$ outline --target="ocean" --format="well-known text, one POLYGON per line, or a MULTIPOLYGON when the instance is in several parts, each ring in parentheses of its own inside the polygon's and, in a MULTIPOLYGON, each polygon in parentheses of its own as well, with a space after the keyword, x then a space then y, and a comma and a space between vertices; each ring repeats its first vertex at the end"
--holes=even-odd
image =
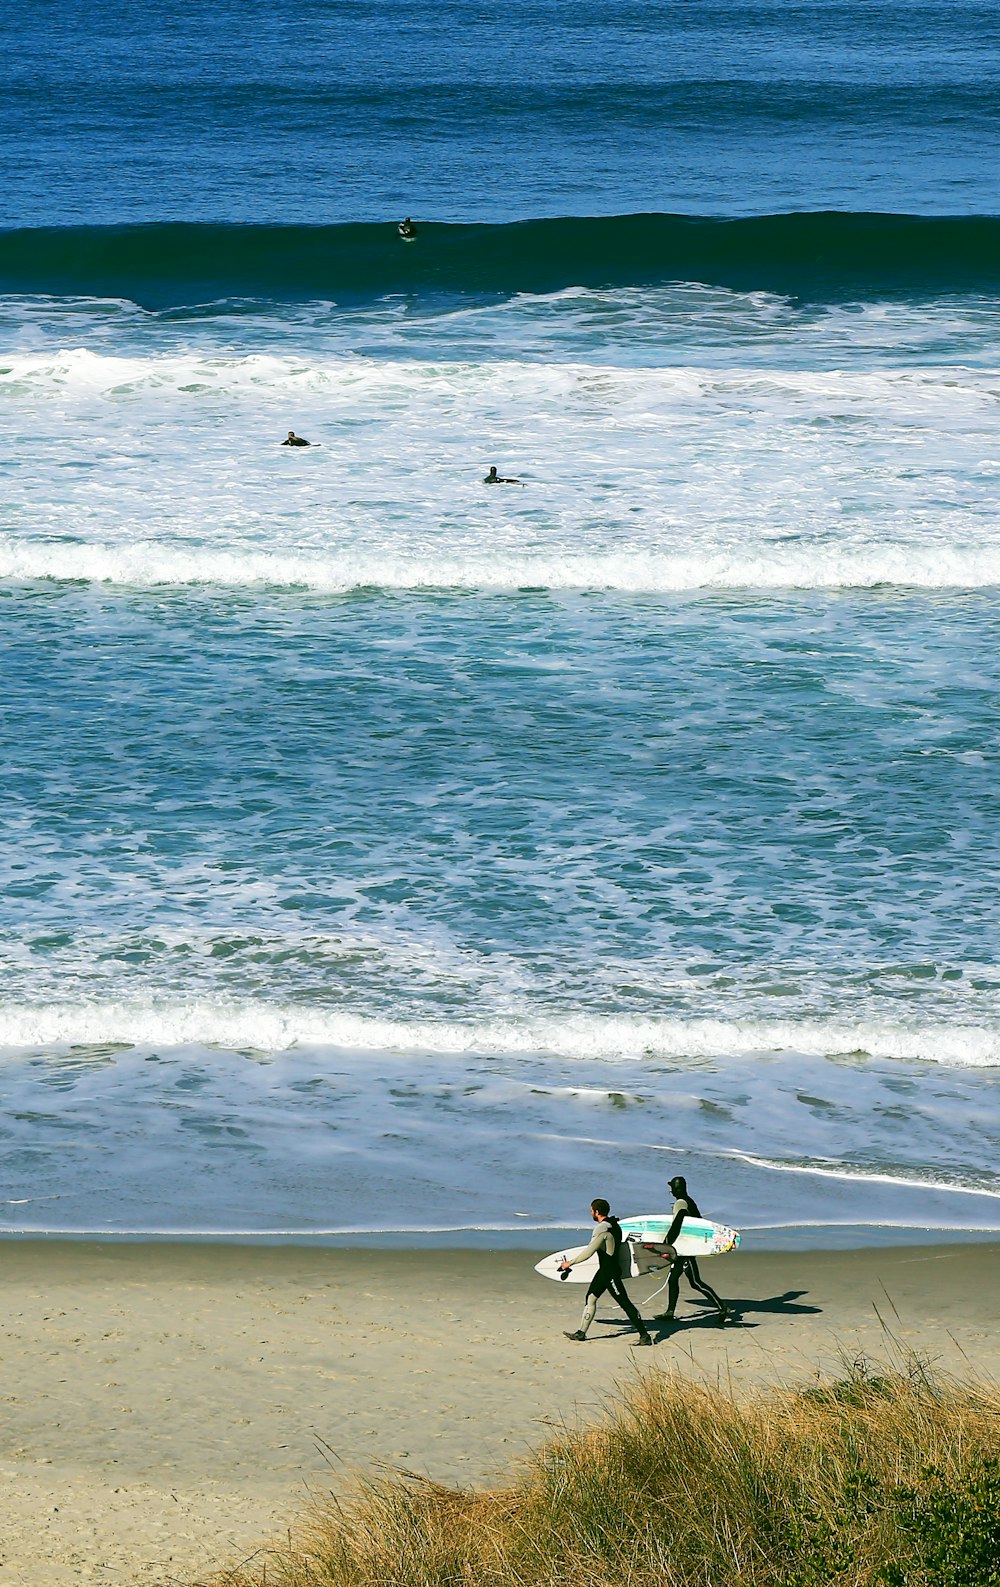
POLYGON ((0 1230, 16 1233, 525 1240, 581 1224, 594 1194, 626 1213, 662 1208, 670 1175, 684 1172, 703 1208, 762 1242, 1000 1229, 1000 138, 1000 10, 959 0, 459 4, 452 0, 309 0, 291 12, 253 0, 92 6, 46 0, 0 22, 6 69, 0 112, 0 866, 0 1230), (524 485, 484 487, 490 464, 524 485))

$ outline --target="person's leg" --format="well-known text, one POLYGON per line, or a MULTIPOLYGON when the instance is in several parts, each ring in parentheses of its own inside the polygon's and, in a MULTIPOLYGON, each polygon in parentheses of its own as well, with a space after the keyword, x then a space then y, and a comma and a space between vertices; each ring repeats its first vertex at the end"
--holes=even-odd
POLYGON ((688 1258, 686 1269, 688 1280, 691 1286, 709 1300, 717 1309, 721 1317, 725 1318, 729 1316, 728 1308, 716 1293, 701 1277, 696 1258, 688 1258))
POLYGON ((685 1266, 687 1259, 678 1257, 672 1263, 668 1274, 667 1291, 667 1305, 665 1311, 658 1315, 657 1320, 666 1321, 673 1321, 678 1298, 680 1278, 685 1266))
POLYGON ((596 1314, 597 1302, 599 1298, 609 1286, 609 1280, 599 1271, 595 1276, 588 1287, 580 1325, 576 1331, 566 1331, 566 1337, 579 1341, 584 1340, 596 1314))
POLYGON ((611 1281, 608 1287, 608 1292, 625 1313, 632 1325, 639 1333, 641 1342, 649 1342, 650 1337, 642 1318, 628 1294, 623 1282, 619 1279, 611 1281))

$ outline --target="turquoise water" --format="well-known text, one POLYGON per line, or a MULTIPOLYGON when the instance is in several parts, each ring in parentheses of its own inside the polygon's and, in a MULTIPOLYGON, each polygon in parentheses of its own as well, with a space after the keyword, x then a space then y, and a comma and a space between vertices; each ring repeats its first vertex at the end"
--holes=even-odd
POLYGON ((968 6, 656 6, 564 14, 534 5, 457 26, 455 7, 377 8, 359 3, 306 8, 292 34, 261 7, 256 32, 224 7, 122 13, 114 32, 53 3, 9 41, 12 89, 0 121, 23 140, 0 236, 0 809, 2 813, 0 1226, 13 1231, 257 1232, 534 1230, 575 1225, 592 1194, 651 1211, 671 1173, 686 1172, 705 1211, 746 1229, 1000 1228, 998 805, 1000 208, 983 142, 996 122, 995 11, 968 6), (402 211, 419 221, 412 249, 393 232, 402 211), (484 488, 490 462, 525 488, 484 488), (277 445, 290 426, 315 443, 307 452, 277 445))

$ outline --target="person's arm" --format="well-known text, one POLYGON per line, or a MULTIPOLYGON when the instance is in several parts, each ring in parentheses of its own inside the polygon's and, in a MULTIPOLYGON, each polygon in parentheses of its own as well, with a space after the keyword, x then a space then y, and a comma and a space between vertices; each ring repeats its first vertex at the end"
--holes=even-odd
POLYGON ((666 1236, 665 1243, 672 1246, 676 1243, 679 1234, 685 1217, 689 1209, 686 1202, 675 1203, 673 1220, 666 1236))
POLYGON ((581 1264, 598 1251, 610 1232, 609 1227, 606 1223, 601 1223, 597 1227, 588 1246, 572 1259, 566 1259, 559 1265, 564 1272, 573 1266, 581 1264))

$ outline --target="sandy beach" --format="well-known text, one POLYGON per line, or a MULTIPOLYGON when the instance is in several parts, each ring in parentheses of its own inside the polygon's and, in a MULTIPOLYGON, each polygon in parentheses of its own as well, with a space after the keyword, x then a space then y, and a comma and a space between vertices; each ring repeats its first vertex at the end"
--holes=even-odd
MULTIPOLYGON (((711 1280, 735 1303, 740 1325, 720 1331, 682 1294, 678 1328, 661 1331, 656 1350, 635 1352, 608 1305, 585 1346, 565 1341, 561 1329, 575 1326, 583 1291, 537 1279, 526 1252, 340 1250, 29 1242, 4 1246, 5 1301, 2 1469, 5 1493, 0 1582, 52 1587, 82 1580, 106 1583, 172 1583, 246 1556, 293 1522, 310 1495, 325 1492, 356 1466, 383 1460, 459 1484, 485 1481, 542 1439, 550 1423, 596 1414, 606 1382, 640 1371, 670 1369, 724 1378, 734 1387, 802 1381, 861 1353, 884 1358, 893 1341, 954 1372, 997 1375, 1000 1364, 998 1245, 979 1244, 830 1252, 741 1253, 711 1264, 711 1280)), ((655 1284, 633 1285, 639 1301, 655 1284)))

